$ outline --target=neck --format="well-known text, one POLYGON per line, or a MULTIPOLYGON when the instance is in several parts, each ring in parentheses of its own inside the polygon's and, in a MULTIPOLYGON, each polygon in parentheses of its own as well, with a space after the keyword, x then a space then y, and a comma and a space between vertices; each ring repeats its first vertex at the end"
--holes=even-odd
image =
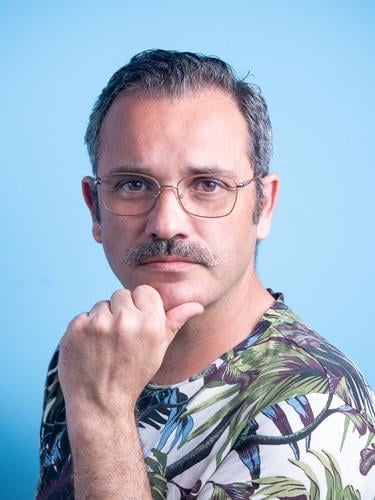
POLYGON ((273 304, 274 300, 260 282, 254 270, 250 269, 249 275, 245 277, 235 291, 231 291, 230 296, 224 296, 218 301, 206 307, 204 314, 192 319, 180 330, 166 352, 162 366, 153 378, 153 382, 160 384, 170 384, 180 382, 202 371, 212 362, 246 338, 252 331, 263 315, 273 304))

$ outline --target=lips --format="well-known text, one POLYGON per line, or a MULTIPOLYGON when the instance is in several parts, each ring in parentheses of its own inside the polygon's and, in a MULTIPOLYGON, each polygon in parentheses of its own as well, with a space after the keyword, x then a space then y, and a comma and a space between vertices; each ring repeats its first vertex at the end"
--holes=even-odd
POLYGON ((185 258, 176 256, 169 256, 167 257, 161 256, 146 259, 141 263, 139 264, 139 268, 143 268, 146 271, 154 272, 171 273, 185 273, 190 271, 194 267, 200 263, 195 262, 190 259, 185 258))

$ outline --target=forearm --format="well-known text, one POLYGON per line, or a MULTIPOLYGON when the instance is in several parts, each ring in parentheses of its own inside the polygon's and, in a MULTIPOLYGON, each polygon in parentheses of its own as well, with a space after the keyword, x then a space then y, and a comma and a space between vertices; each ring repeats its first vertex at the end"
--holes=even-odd
POLYGON ((89 313, 81 313, 70 322, 60 344, 58 375, 65 401, 68 432, 72 451, 75 495, 77 500, 151 499, 151 494, 134 416, 135 404, 143 389, 159 369, 167 348, 182 325, 192 317, 203 312, 201 304, 187 302, 165 311, 163 302, 158 292, 150 286, 142 285, 131 291, 122 289, 114 293, 109 301, 101 301, 94 306, 89 313))
POLYGON ((140 499, 144 500, 151 499, 151 493, 133 413, 129 411, 128 415, 123 415, 121 422, 109 422, 104 419, 93 422, 89 416, 84 424, 78 424, 68 419, 68 428, 73 460, 75 500, 96 500, 140 499))

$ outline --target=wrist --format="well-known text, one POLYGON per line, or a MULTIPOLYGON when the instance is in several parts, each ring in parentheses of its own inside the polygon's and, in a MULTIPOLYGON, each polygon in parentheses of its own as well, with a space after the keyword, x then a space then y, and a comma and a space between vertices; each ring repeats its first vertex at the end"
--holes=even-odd
POLYGON ((70 442, 77 440, 88 443, 92 441, 110 440, 111 441, 116 440, 128 433, 130 429, 136 429, 135 415, 134 410, 131 405, 119 408, 118 411, 104 409, 100 409, 96 406, 79 404, 81 405, 68 405, 66 409, 66 420, 70 442))

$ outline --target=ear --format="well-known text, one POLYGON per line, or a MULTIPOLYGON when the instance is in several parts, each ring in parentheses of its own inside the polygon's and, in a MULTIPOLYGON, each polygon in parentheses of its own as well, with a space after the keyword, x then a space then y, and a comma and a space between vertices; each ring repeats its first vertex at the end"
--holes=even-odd
POLYGON ((262 178, 263 194, 263 203, 262 210, 257 227, 257 240, 263 240, 267 238, 270 232, 271 228, 272 217, 277 202, 280 182, 278 176, 275 174, 270 174, 262 178))
POLYGON ((101 232, 101 227, 98 210, 99 210, 98 204, 98 200, 96 198, 97 194, 94 187, 94 178, 87 176, 83 178, 81 183, 82 187, 82 191, 85 202, 89 209, 92 218, 93 224, 92 231, 94 239, 99 243, 102 243, 101 232))

